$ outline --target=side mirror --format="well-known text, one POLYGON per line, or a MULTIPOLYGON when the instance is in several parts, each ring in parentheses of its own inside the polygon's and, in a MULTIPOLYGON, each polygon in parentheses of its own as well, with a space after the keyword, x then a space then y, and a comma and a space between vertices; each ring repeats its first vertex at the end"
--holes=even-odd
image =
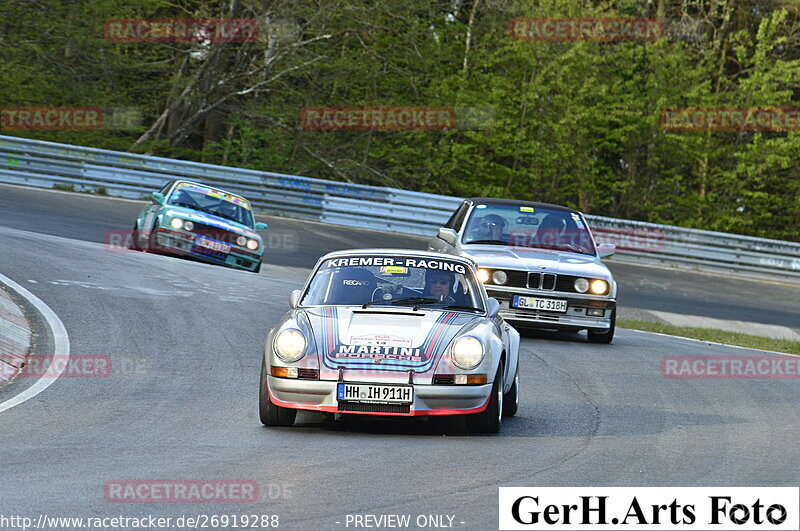
POLYGON ((487 303, 487 313, 490 318, 494 318, 499 314, 500 308, 500 304, 498 300, 492 297, 493 298, 488 298, 487 303))
POLYGON ((151 194, 151 198, 154 203, 161 204, 163 205, 165 201, 165 197, 162 193, 158 192, 154 192, 151 194))
POLYGON ((458 238, 458 236, 455 230, 448 228, 440 228, 437 236, 452 246, 456 246, 458 238))
POLYGON ((262 232, 267 230, 268 226, 268 224, 261 222, 257 222, 255 225, 255 230, 259 232, 262 232))
POLYGON ((299 304, 301 295, 301 290, 293 290, 290 295, 289 300, 290 307, 293 309, 297 308, 299 304))
POLYGON ((616 251, 616 245, 612 243, 602 243, 597 246, 598 257, 603 258, 608 257, 614 255, 616 251))

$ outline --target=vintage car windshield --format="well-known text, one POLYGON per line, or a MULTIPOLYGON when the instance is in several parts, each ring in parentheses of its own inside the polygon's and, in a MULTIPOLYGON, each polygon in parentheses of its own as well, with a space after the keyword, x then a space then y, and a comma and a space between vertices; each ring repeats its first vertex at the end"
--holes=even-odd
POLYGON ((595 254, 595 249, 590 234, 579 213, 563 210, 512 204, 477 204, 471 213, 463 232, 462 244, 488 244, 549 249, 586 254, 595 254))
POLYGON ((254 224, 250 206, 248 202, 236 196, 211 188, 203 187, 188 183, 178 183, 167 201, 169 205, 181 206, 215 215, 244 225, 253 229, 254 224))
POLYGON ((325 261, 316 272, 300 305, 379 305, 412 306, 420 308, 445 308, 460 311, 484 311, 482 293, 471 269, 462 262, 415 256, 360 255, 331 258, 325 261))

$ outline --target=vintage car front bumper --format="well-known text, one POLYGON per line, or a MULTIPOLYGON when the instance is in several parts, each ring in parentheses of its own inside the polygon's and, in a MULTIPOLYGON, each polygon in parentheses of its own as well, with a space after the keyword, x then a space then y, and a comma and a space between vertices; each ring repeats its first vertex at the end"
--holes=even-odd
POLYGON ((413 403, 409 406, 380 407, 380 404, 352 404, 340 403, 337 398, 337 380, 301 380, 268 376, 268 388, 272 402, 279 406, 287 408, 335 413, 406 416, 441 415, 454 415, 480 413, 487 407, 492 387, 492 383, 481 385, 448 385, 414 384, 414 392, 413 403))
POLYGON ((610 329, 612 312, 616 307, 616 300, 608 297, 579 295, 573 293, 550 291, 536 291, 519 288, 505 289, 498 289, 493 286, 486 286, 487 294, 500 302, 500 314, 504 319, 512 324, 535 328, 557 330, 606 330, 610 329), (511 302, 514 295, 551 299, 562 299, 567 301, 567 313, 517 308, 511 308, 511 302), (602 310, 603 316, 594 316, 588 315, 590 309, 597 311, 602 310))
POLYGON ((225 254, 199 248, 193 244, 193 236, 187 233, 171 230, 159 229, 155 230, 156 242, 162 252, 188 256, 207 263, 217 264, 249 271, 256 270, 261 258, 259 255, 242 252, 235 247, 231 246, 231 252, 225 254))

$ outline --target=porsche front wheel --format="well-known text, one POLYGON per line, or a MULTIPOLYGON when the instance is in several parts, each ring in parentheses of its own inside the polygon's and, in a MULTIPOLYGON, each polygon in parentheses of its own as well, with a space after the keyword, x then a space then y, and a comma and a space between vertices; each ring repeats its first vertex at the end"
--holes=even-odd
POLYGON ((504 395, 503 390, 504 386, 503 381, 503 363, 501 362, 494 380, 488 405, 484 411, 480 413, 467 415, 466 419, 469 431, 475 433, 497 433, 500 429, 503 412, 503 401, 504 395))
POLYGON ((266 367, 266 363, 262 359, 262 364, 259 395, 259 410, 261 423, 267 426, 290 426, 294 424, 296 418, 297 410, 278 406, 271 401, 267 385, 268 385, 266 367))

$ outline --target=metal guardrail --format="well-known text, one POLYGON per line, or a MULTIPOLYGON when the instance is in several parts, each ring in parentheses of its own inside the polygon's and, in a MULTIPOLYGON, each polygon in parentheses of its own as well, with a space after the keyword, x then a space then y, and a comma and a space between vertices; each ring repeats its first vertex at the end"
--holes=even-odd
MULTIPOLYGON (((428 236, 435 234, 462 200, 455 197, 339 182, 247 169, 237 168, 5 136, 0 136, 0 182, 50 188, 66 188, 132 198, 144 198, 172 178, 184 178, 198 180, 244 195, 259 212, 364 228, 395 231, 428 236)), ((596 216, 587 216, 598 242, 616 243, 619 249, 613 260, 670 266, 800 283, 800 243, 790 242, 596 216)))

